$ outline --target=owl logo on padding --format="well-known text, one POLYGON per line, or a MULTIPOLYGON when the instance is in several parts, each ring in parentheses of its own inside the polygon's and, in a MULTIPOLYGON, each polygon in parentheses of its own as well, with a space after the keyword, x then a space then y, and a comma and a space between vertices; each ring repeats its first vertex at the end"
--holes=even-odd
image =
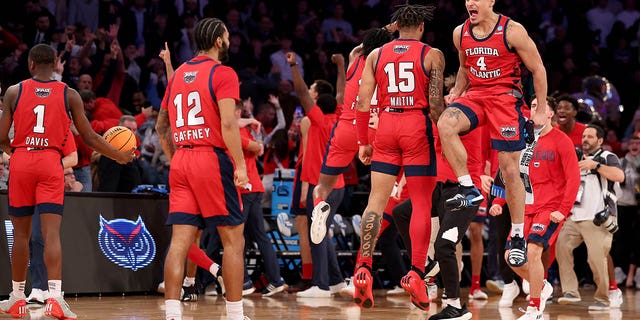
POLYGON ((139 215, 136 222, 125 219, 116 219, 108 221, 100 215, 100 228, 98 236, 98 242, 102 252, 109 260, 118 266, 136 271, 149 265, 154 259, 156 252, 156 245, 152 236, 139 215))

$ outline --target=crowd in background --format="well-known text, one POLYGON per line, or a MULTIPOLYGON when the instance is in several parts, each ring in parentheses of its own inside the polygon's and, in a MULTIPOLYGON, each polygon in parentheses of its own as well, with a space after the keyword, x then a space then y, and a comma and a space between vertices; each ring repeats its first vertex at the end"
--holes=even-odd
MULTIPOLYGON (((136 132, 139 142, 139 158, 125 167, 93 155, 77 135, 79 161, 73 172, 85 191, 110 191, 129 192, 140 184, 167 185, 169 161, 163 156, 155 130, 155 121, 168 81, 164 62, 176 67, 195 55, 193 31, 196 22, 203 17, 217 17, 224 21, 230 33, 229 64, 240 77, 244 112, 262 123, 262 134, 265 150, 258 167, 266 175, 280 165, 293 168, 299 143, 299 120, 303 115, 293 89, 291 70, 284 54, 291 51, 296 52, 307 84, 321 78, 335 84, 337 70, 330 57, 335 53, 341 53, 346 57, 354 46, 360 43, 367 28, 386 26, 395 7, 405 1, 391 0, 306 1, 302 0, 230 0, 218 1, 196 0, 29 0, 4 2, 0 15, 0 87, 4 93, 7 87, 29 77, 27 62, 28 48, 44 42, 57 50, 61 61, 56 67, 62 80, 81 94, 87 115, 95 131, 100 134, 115 125, 124 125, 136 132), (166 48, 170 53, 170 59, 164 60, 158 54, 166 48)), ((640 98, 640 66, 638 50, 640 45, 640 12, 635 0, 497 0, 494 8, 524 25, 538 46, 546 66, 550 93, 580 93, 586 91, 595 99, 605 100, 612 91, 601 86, 604 82, 597 82, 595 89, 582 80, 590 76, 605 76, 619 94, 608 98, 616 101, 615 105, 596 109, 607 131, 606 146, 621 157, 626 154, 626 140, 640 131, 640 113, 636 113, 640 98)), ((446 76, 458 71, 458 57, 451 39, 452 30, 467 18, 464 0, 439 0, 436 18, 426 25, 423 41, 441 49, 446 57, 446 76)), ((532 77, 525 72, 523 84, 529 97, 533 94, 532 77)), ((363 187, 364 170, 359 170, 363 187)), ((349 183, 358 184, 357 176, 349 183)))

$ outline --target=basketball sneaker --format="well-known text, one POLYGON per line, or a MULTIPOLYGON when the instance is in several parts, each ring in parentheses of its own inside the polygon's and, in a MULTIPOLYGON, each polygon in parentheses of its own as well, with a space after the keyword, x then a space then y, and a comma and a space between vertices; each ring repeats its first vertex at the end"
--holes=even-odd
POLYGON ((262 292, 262 296, 265 297, 269 297, 285 290, 287 286, 286 286, 285 282, 281 278, 279 282, 275 283, 270 283, 266 286, 262 292))
POLYGON ((427 257, 427 264, 425 267, 425 274, 424 279, 427 280, 436 276, 440 271, 439 263, 429 257, 427 257))
POLYGON ((27 315, 27 309, 26 305, 27 305, 25 298, 19 298, 15 296, 13 292, 10 295, 8 300, 0 301, 0 312, 7 314, 15 318, 19 317, 23 317, 27 315))
POLYGON ((183 286, 183 293, 181 299, 181 301, 186 302, 190 302, 188 301, 194 302, 198 300, 198 293, 196 288, 195 285, 191 285, 193 286, 183 286))
POLYGON ((254 291, 255 293, 255 287, 253 286, 253 282, 250 280, 249 280, 243 284, 242 292, 242 296, 245 296, 253 293, 254 291))
POLYGON ((610 307, 613 308, 620 308, 620 307, 623 303, 623 297, 622 292, 619 288, 614 290, 609 290, 610 307))
POLYGON ((310 233, 311 241, 315 244, 320 244, 326 236, 327 230, 326 222, 331 210, 330 205, 324 201, 320 201, 314 208, 312 212, 312 223, 310 227, 310 233))
POLYGON ((45 307, 45 316, 54 318, 62 320, 74 320, 78 317, 71 311, 69 306, 62 296, 57 297, 51 297, 47 299, 45 307))
POLYGON ((532 306, 528 306, 525 314, 518 318, 518 320, 542 320, 544 319, 542 311, 541 311, 537 308, 532 306))
POLYGON ((472 291, 471 290, 468 296, 469 299, 480 300, 486 300, 488 299, 488 295, 483 291, 480 289, 476 289, 472 291))
POLYGON ((520 289, 516 281, 512 281, 511 283, 504 284, 502 295, 497 305, 501 308, 506 307, 510 307, 513 305, 513 301, 518 297, 520 293, 520 289))
POLYGON ((541 313, 545 310, 546 304, 550 297, 552 297, 553 293, 553 287, 548 281, 544 280, 543 289, 541 292, 540 303, 540 307, 539 309, 541 313))
POLYGON ((450 305, 448 305, 440 311, 440 312, 429 317, 429 320, 443 320, 447 319, 454 320, 468 320, 472 318, 472 314, 466 307, 466 305, 462 305, 460 309, 454 307, 450 305))
POLYGON ((345 279, 346 286, 341 289, 340 290, 339 294, 344 297, 348 297, 352 298, 354 297, 355 289, 353 278, 352 276, 351 278, 349 278, 345 279))
POLYGON ((370 267, 363 264, 356 271, 353 278, 353 282, 355 287, 355 291, 353 297, 356 304, 363 308, 372 308, 374 305, 373 293, 372 292, 373 280, 370 267))
POLYGON ((445 207, 452 211, 457 211, 462 209, 480 205, 483 202, 484 198, 479 190, 474 186, 459 186, 458 193, 453 196, 445 201, 445 207))
POLYGON ((510 242, 509 240, 509 245, 510 249, 507 261, 511 266, 516 267, 520 267, 524 265, 527 261, 527 244, 525 239, 521 237, 517 236, 512 236, 510 242))
POLYGON ((423 279, 415 270, 410 270, 401 280, 401 284, 404 289, 410 294, 410 299, 413 304, 421 310, 428 311, 430 306, 429 302, 430 302, 427 292, 425 281, 423 279))
POLYGON ((222 272, 222 268, 219 268, 218 271, 215 276, 216 277, 217 287, 218 290, 220 295, 225 296, 226 292, 223 279, 222 272))
POLYGON ((34 288, 29 295, 26 300, 28 304, 44 304, 46 299, 45 298, 45 293, 48 294, 48 291, 46 292, 40 289, 34 288))

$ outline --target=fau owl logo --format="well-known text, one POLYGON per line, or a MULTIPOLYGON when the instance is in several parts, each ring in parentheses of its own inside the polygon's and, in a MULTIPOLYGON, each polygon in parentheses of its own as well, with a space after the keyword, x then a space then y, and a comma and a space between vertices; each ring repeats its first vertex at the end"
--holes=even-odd
POLYGON ((98 243, 104 255, 112 262, 118 266, 136 271, 149 265, 154 259, 156 252, 156 246, 153 238, 139 215, 136 222, 125 219, 116 219, 108 221, 100 215, 100 228, 98 236, 98 243))

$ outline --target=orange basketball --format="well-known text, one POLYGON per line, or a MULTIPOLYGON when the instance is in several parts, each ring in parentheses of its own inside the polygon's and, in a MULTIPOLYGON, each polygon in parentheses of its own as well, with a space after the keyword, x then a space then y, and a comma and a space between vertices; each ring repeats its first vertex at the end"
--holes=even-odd
POLYGON ((136 148, 137 144, 136 138, 131 130, 123 126, 115 126, 106 131, 103 136, 104 139, 115 148, 120 151, 124 151, 129 150, 136 148))

